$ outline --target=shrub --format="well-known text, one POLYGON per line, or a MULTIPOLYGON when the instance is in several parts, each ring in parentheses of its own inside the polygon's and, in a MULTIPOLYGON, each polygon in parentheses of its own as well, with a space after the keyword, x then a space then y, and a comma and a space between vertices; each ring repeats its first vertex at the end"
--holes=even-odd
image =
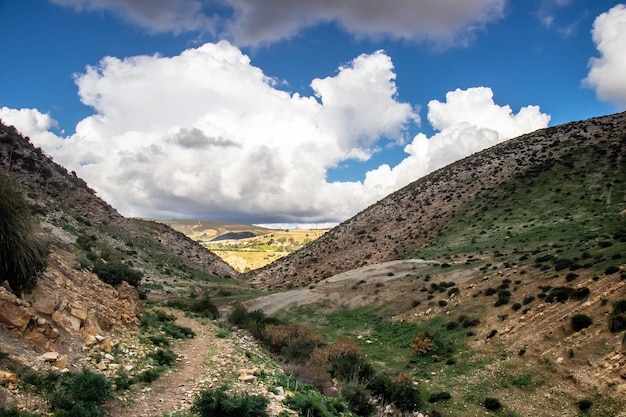
POLYGON ((616 314, 626 313, 626 300, 619 300, 613 304, 613 312, 616 314))
POLYGON ((219 319, 219 311, 210 299, 210 298, 205 296, 199 299, 190 299, 181 300, 183 299, 169 300, 166 304, 167 306, 177 308, 194 313, 199 316, 214 319, 219 319))
POLYGON ((14 405, 9 408, 0 407, 0 417, 38 417, 38 415, 23 411, 20 411, 16 404, 14 405))
POLYGON ((38 274, 45 269, 48 252, 48 246, 46 242, 36 235, 36 221, 27 202, 19 190, 3 173, 0 177, 0 260, 0 282, 7 280, 13 292, 18 295, 33 288, 36 284, 38 274))
POLYGON ((494 411, 499 409, 502 407, 500 402, 496 398, 488 397, 484 399, 484 406, 487 410, 494 411))
POLYGON ((592 322, 591 318, 583 314, 577 314, 573 316, 572 315, 571 321, 572 327, 574 331, 579 331, 590 326, 591 326, 592 322))
POLYGON ((200 417, 268 417, 266 409, 268 402, 266 398, 260 395, 236 394, 228 395, 226 385, 214 390, 207 390, 201 391, 199 395, 194 401, 191 411, 200 415, 200 417))
POLYGON ((308 327, 301 325, 272 324, 266 326, 263 332, 264 337, 267 341, 270 349, 276 353, 280 353, 289 361, 302 364, 308 361, 310 355, 313 350, 324 342, 324 338, 322 335, 312 332, 308 327))
POLYGON ((133 381, 141 382, 149 384, 157 380, 166 369, 163 367, 157 367, 155 368, 147 369, 136 375, 133 379, 133 381))
POLYGON ((451 395, 447 392, 444 391, 440 392, 434 393, 429 396, 428 401, 431 403, 436 403, 440 401, 445 401, 451 399, 451 395))
POLYGON ((154 360, 158 365, 163 366, 171 366, 175 362, 177 358, 176 354, 169 349, 166 350, 162 349, 158 349, 158 350, 148 355, 148 357, 154 360))
POLYGON ((513 311, 515 311, 519 310, 522 306, 522 304, 518 303, 514 303, 511 307, 513 311))
POLYGON ((592 407, 593 403, 591 400, 587 399, 583 399, 578 403, 578 407, 580 411, 587 411, 592 407))
POLYGON ((617 266, 610 266, 605 269, 605 275, 611 275, 615 273, 620 271, 620 268, 617 266))
POLYGON ((574 280, 579 277, 579 275, 575 273, 571 272, 567 274, 565 278, 566 280, 566 282, 570 282, 574 280))
POLYGON ((622 315, 617 315, 613 314, 615 315, 610 316, 608 322, 608 326, 610 331, 614 333, 617 333, 626 330, 626 318, 622 315))
POLYGON ((329 417, 342 415, 347 410, 345 405, 340 399, 331 399, 312 392, 308 392, 306 393, 296 393, 286 398, 284 404, 288 407, 299 412, 299 416, 316 417, 329 417))
POLYGON ((342 396, 348 404, 349 409, 356 414, 360 416, 369 416, 373 411, 373 407, 369 402, 371 395, 370 391, 366 389, 365 384, 355 383, 347 383, 342 387, 341 394, 342 396))
POLYGON ((433 337, 430 333, 426 332, 420 332, 412 339, 410 347, 411 347, 411 351, 415 356, 421 355, 426 353, 434 348, 433 343, 433 337))
POLYGON ((568 287, 556 287, 552 288, 545 298, 545 301, 551 303, 555 301, 562 302, 567 301, 574 290, 568 287))
POLYGON ((384 404, 391 403, 395 404, 397 408, 406 413, 420 409, 422 406, 422 400, 419 392, 408 375, 401 373, 393 377, 381 373, 377 375, 371 380, 369 385, 373 394, 381 396, 384 404))
POLYGON ((97 407, 104 403, 111 395, 111 383, 102 375, 96 374, 84 368, 81 372, 58 373, 50 371, 43 374, 31 374, 24 378, 24 382, 34 386, 36 391, 42 393, 56 416, 72 416, 91 417, 104 416, 104 411, 97 407))
POLYGON ((586 287, 581 287, 583 288, 574 289, 571 293, 570 298, 574 299, 575 300, 582 300, 587 298, 590 294, 590 290, 586 287))
POLYGON ((372 366, 365 359, 365 355, 359 346, 351 340, 346 338, 340 340, 327 348, 316 348, 311 354, 311 364, 326 367, 332 376, 342 381, 366 381, 372 378, 374 372, 372 366))
POLYGON ((143 275, 142 272, 131 268, 127 265, 120 262, 107 262, 97 261, 94 265, 92 271, 105 283, 115 286, 120 284, 125 281, 134 287, 138 286, 143 275))

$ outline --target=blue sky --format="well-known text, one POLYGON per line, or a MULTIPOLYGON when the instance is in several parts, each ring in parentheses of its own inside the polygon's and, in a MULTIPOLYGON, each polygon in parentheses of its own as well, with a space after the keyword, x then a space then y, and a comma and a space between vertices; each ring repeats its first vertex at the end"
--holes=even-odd
POLYGON ((4 58, 0 70, 0 119, 15 126, 62 165, 81 176, 107 201, 127 216, 196 218, 264 223, 332 223, 345 220, 386 195, 436 169, 476 151, 538 128, 625 110, 626 101, 626 7, 618 2, 573 0, 468 0, 319 1, 305 0, 163 0, 147 2, 132 0, 0 0, 0 37, 4 58))

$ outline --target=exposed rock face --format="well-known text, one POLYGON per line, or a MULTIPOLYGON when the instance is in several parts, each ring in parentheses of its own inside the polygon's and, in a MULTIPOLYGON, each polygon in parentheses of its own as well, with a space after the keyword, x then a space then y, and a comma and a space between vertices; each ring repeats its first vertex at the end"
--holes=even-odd
POLYGON ((31 314, 29 309, 25 307, 23 301, 18 298, 4 287, 0 287, 0 322, 1 322, 23 333, 26 329, 31 319, 31 314))
MULTIPOLYGON (((106 333, 116 333, 128 328, 135 328, 142 309, 136 289, 124 282, 116 288, 102 282, 92 272, 76 269, 77 261, 73 253, 66 248, 54 246, 49 257, 47 269, 39 279, 38 284, 32 292, 19 298, 4 287, 0 287, 0 323, 28 342, 35 352, 70 352, 80 345, 106 333)), ((52 365, 62 369, 67 365, 68 358, 59 356, 52 365)))

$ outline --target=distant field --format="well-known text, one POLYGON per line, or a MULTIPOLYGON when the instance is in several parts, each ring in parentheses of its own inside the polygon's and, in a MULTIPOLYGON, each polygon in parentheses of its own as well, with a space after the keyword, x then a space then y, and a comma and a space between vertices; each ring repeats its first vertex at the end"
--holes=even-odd
POLYGON ((230 223, 202 220, 155 220, 161 223, 165 224, 194 240, 199 242, 219 256, 239 272, 245 272, 259 268, 287 255, 291 252, 320 237, 329 230, 325 229, 307 229, 275 230, 249 224, 237 223, 230 223), (233 232, 252 232, 256 237, 236 240, 223 240, 211 242, 216 237, 233 232))
POLYGON ((219 256, 239 272, 247 272, 264 266, 278 259, 288 255, 289 253, 322 236, 328 230, 322 229, 295 229, 293 230, 274 230, 264 234, 251 238, 236 240, 225 240, 214 242, 204 242, 203 245, 219 256))

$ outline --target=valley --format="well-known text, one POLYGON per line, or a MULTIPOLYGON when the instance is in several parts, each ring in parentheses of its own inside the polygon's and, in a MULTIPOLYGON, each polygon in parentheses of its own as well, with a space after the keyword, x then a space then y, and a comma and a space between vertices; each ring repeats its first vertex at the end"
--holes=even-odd
POLYGON ((99 410, 116 410, 110 415, 200 416, 195 406, 201 396, 224 396, 219 387, 265 398, 270 415, 368 416, 485 416, 626 416, 626 134, 626 112, 544 129, 484 150, 420 179, 371 206, 331 230, 271 230, 249 225, 201 221, 156 221, 124 218, 96 196, 84 183, 41 154, 9 127, 0 129, 0 166, 25 197, 39 228, 34 233, 48 241, 47 263, 34 288, 20 296, 0 288, 0 369, 15 375, 20 383, 0 385, 0 408, 19 405, 22 412, 51 413, 49 394, 39 393, 24 375, 61 369, 73 376, 84 367, 112 382, 117 389, 99 410), (208 242, 216 236, 250 232, 254 238, 208 242), (65 358, 55 364, 39 359, 44 352, 65 358), (185 369, 193 369, 193 381, 181 380, 185 369))

